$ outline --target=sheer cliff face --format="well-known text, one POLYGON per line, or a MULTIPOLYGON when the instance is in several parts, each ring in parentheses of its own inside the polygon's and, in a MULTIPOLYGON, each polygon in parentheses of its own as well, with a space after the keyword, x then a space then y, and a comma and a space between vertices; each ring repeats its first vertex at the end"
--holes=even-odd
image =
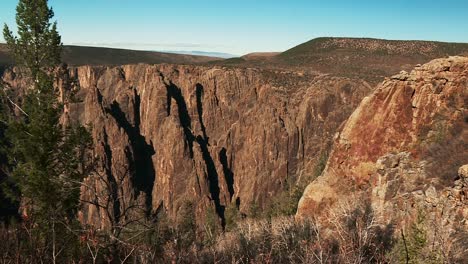
MULTIPOLYGON (((69 98, 68 94, 75 94, 66 105, 66 120, 91 125, 95 144, 95 153, 100 165, 98 175, 115 186, 115 194, 122 197, 120 203, 111 205, 121 210, 136 201, 146 205, 154 211, 164 209, 173 217, 184 202, 189 201, 195 205, 197 217, 204 218, 208 206, 214 208, 222 221, 224 217, 224 208, 232 203, 240 207, 241 212, 248 214, 252 203, 263 206, 288 183, 292 183, 312 175, 317 160, 338 127, 371 89, 365 82, 349 79, 324 76, 311 76, 300 73, 263 71, 254 69, 235 69, 164 65, 131 65, 120 67, 82 67, 60 70, 60 78, 57 82, 62 98, 69 98)), ((85 180, 86 186, 98 186, 83 190, 82 198, 89 200, 97 199, 94 194, 101 192, 106 187, 94 176, 85 180)), ((106 216, 93 206, 87 206, 83 211, 83 222, 93 222, 106 216)), ((3 79, 13 87, 25 86, 22 79, 11 72, 7 72, 3 79)))
MULTIPOLYGON (((304 217, 327 214, 325 208, 331 208, 356 194, 365 193, 376 211, 382 213, 383 217, 394 219, 409 214, 414 215, 418 206, 434 207, 431 212, 440 210, 439 220, 449 216, 454 218, 458 216, 468 217, 467 188, 466 178, 460 171, 457 182, 457 171, 463 165, 468 163, 467 135, 468 58, 462 57, 451 57, 447 59, 438 59, 424 65, 416 67, 411 73, 404 72, 384 81, 371 95, 363 99, 361 103, 346 122, 335 138, 333 148, 325 170, 322 175, 308 186, 299 204, 298 217, 304 217)), ((466 229, 466 224, 460 224, 466 229)))

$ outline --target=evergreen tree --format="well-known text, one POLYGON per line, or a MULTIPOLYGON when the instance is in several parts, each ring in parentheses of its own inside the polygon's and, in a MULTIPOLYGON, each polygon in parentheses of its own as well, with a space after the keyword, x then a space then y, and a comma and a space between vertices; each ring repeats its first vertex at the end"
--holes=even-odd
MULTIPOLYGON (((7 105, 6 98, 0 94, 0 202, 0 223, 4 222, 8 223, 11 217, 17 216, 17 210, 18 206, 17 201, 12 200, 7 198, 9 197, 8 192, 11 192, 12 186, 8 176, 8 159, 7 155, 8 143, 5 137, 5 134, 7 126, 7 105)), ((0 92, 3 88, 1 81, 0 80, 0 92)))
POLYGON ((4 37, 10 50, 13 54, 17 65, 22 66, 31 71, 31 75, 38 83, 38 75, 44 70, 55 66, 60 63, 60 57, 62 49, 61 38, 57 30, 57 23, 50 21, 54 15, 53 9, 48 7, 47 0, 20 0, 16 9, 16 21, 18 29, 18 36, 14 35, 7 25, 4 26, 4 37))
POLYGON ((80 181, 87 175, 89 167, 85 156, 91 146, 91 138, 89 133, 83 126, 76 126, 62 125, 59 120, 63 113, 63 106, 58 100, 58 95, 53 85, 54 79, 53 70, 60 62, 60 56, 62 48, 61 38, 57 30, 56 22, 52 23, 50 21, 54 14, 52 9, 48 7, 47 0, 20 0, 17 9, 16 21, 18 26, 18 31, 16 37, 5 24, 4 36, 9 48, 13 53, 17 63, 29 76, 32 81, 32 86, 24 91, 20 111, 16 111, 19 115, 10 114, 7 122, 6 135, 8 142, 7 150, 11 171, 9 176, 14 182, 19 193, 23 209, 27 211, 28 217, 39 226, 39 235, 46 247, 50 248, 53 262, 55 262, 60 251, 57 246, 69 246, 70 240, 66 233, 72 223, 76 223, 76 215, 79 203, 80 188, 80 181))

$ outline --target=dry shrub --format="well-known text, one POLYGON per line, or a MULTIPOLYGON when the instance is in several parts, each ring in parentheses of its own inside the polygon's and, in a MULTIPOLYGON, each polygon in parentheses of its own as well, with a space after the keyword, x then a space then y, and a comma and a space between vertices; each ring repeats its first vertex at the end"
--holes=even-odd
POLYGON ((394 229, 392 224, 386 224, 380 221, 374 213, 370 203, 365 197, 352 197, 352 198, 339 204, 331 211, 327 220, 325 220, 325 224, 330 230, 328 239, 332 241, 334 240, 334 244, 338 247, 338 253, 334 255, 335 260, 344 263, 385 263, 386 259, 385 255, 393 247, 393 239, 394 229))
MULTIPOLYGON (((160 217, 156 223, 135 227, 139 232, 117 243, 115 249, 105 248, 111 238, 99 233, 91 233, 81 240, 81 247, 77 246, 76 259, 68 261, 72 263, 105 263, 109 261, 113 263, 394 263, 405 262, 406 251, 411 250, 410 257, 411 263, 457 263, 466 258, 467 253, 466 244, 468 237, 465 230, 459 230, 454 233, 448 230, 438 218, 407 224, 413 228, 402 230, 406 237, 406 249, 401 246, 403 242, 399 231, 395 233, 393 225, 381 222, 372 209, 368 200, 361 196, 355 196, 334 206, 326 217, 306 220, 297 220, 292 217, 277 217, 265 219, 241 219, 231 231, 222 233, 217 237, 211 237, 214 241, 206 240, 206 236, 200 235, 201 230, 197 230, 190 217, 192 211, 188 205, 174 227, 172 222, 160 217), (117 252, 113 258, 109 259, 109 251, 117 252), (104 236, 99 239, 94 239, 98 235, 104 236)), ((0 239, 9 243, 0 243, 0 263, 10 262, 19 256, 27 262, 35 257, 36 251, 32 251, 27 247, 18 248, 16 243, 28 233, 19 233, 22 229, 0 228, 0 239)))
POLYGON ((386 263, 386 255, 393 247, 393 225, 382 225, 377 221, 369 204, 361 199, 354 199, 358 203, 343 203, 330 213, 330 217, 326 219, 304 220, 296 220, 291 217, 278 217, 267 220, 252 220, 248 219, 239 223, 235 231, 225 234, 220 238, 215 249, 218 257, 211 261, 238 263, 386 263))
POLYGON ((453 183, 454 178, 456 178, 458 169, 461 166, 468 163, 468 151, 467 144, 468 132, 466 128, 468 123, 466 121, 453 124, 450 128, 446 128, 441 125, 436 128, 433 136, 427 140, 421 145, 422 151, 422 158, 428 161, 427 171, 430 177, 442 179, 443 187, 448 186, 453 183))

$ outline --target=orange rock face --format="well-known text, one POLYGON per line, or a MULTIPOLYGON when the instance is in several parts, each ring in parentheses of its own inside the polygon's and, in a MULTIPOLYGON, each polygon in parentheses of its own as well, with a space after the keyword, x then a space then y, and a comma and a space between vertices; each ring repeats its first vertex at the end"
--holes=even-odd
MULTIPOLYGON (((287 184, 296 182, 313 174, 318 158, 328 145, 339 126, 351 113, 361 100, 372 89, 366 82, 345 78, 259 70, 167 65, 128 65, 120 67, 81 67, 69 69, 63 68, 57 83, 60 93, 66 102, 66 122, 78 122, 91 125, 95 146, 95 155, 99 164, 96 174, 86 180, 82 192, 83 200, 100 200, 104 204, 106 196, 120 197, 119 203, 111 203, 109 207, 121 213, 131 204, 145 205, 152 212, 164 209, 172 217, 176 216, 182 205, 188 201, 193 203, 198 220, 204 218, 208 208, 214 208, 222 224, 225 207, 233 204, 247 215, 253 203, 263 207, 269 203, 270 198, 283 190, 287 184), (106 193, 106 182, 113 186, 113 194, 106 193)), ((85 205, 81 213, 82 222, 106 226, 106 212, 91 205, 85 205)), ((6 72, 4 79, 12 87, 25 86, 24 81, 12 72, 6 72)))
MULTIPOLYGON (((351 193, 371 190, 383 179, 378 177, 378 159, 388 154, 406 152, 410 154, 412 160, 424 162, 422 172, 416 175, 424 175, 424 181, 435 180, 440 187, 449 186, 457 176, 457 170, 462 165, 468 163, 467 141, 468 137, 467 123, 468 77, 468 57, 451 57, 444 59, 438 59, 416 68, 410 73, 403 72, 382 82, 371 95, 365 98, 349 118, 335 138, 333 148, 324 173, 308 186, 299 204, 298 216, 304 217, 321 214, 324 208, 346 198, 351 193)), ((408 181, 413 181, 414 173, 407 173, 408 181)), ((394 165, 389 165, 384 168, 395 168, 400 164, 396 160, 394 165)))

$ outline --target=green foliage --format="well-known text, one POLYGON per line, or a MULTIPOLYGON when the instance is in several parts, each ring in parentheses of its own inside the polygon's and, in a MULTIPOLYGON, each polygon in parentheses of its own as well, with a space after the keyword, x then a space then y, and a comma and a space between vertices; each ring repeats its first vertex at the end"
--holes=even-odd
POLYGON ((179 237, 178 246, 183 248, 187 248, 195 241, 196 237, 196 229, 195 212, 193 203, 189 201, 185 201, 178 211, 177 218, 177 223, 176 230, 178 234, 176 235, 179 237))
POLYGON ((321 153, 318 161, 314 169, 313 177, 312 181, 313 180, 322 174, 326 166, 326 164, 328 160, 329 155, 329 151, 327 150, 325 150, 325 151, 321 153))
POLYGON ((226 207, 225 214, 225 220, 226 224, 225 229, 227 231, 231 231, 235 229, 240 218, 240 213, 235 203, 231 203, 226 207))
POLYGON ((422 254, 422 250, 423 250, 427 243, 427 237, 425 227, 425 220, 423 214, 419 213, 415 222, 411 224, 409 232, 408 242, 407 245, 409 257, 413 263, 417 263, 420 258, 422 254))
POLYGON ((262 214, 261 213, 261 209, 257 202, 253 201, 250 205, 249 209, 249 213, 248 214, 249 218, 255 219, 260 218, 262 214))
POLYGON ((220 229, 219 219, 214 208, 210 207, 209 207, 206 212, 205 217, 205 224, 204 228, 205 234, 204 244, 207 245, 212 245, 215 243, 218 236, 220 232, 221 227, 220 229))
POLYGON ((298 204, 301 197, 304 189, 297 185, 291 185, 287 183, 286 185, 286 189, 278 195, 273 198, 269 206, 264 213, 267 218, 282 216, 291 216, 296 214, 298 204))
POLYGON ((425 218, 425 214, 423 211, 419 211, 414 222, 412 222, 406 232, 402 231, 402 235, 395 246, 391 254, 396 255, 396 259, 398 259, 399 263, 408 263, 412 264, 423 263, 445 263, 442 259, 442 255, 437 248, 430 247, 428 236, 428 226, 425 218))
MULTIPOLYGON (((24 109, 28 116, 23 118, 11 119, 6 134, 12 145, 9 155, 10 161, 14 166, 12 173, 12 177, 17 184, 23 196, 29 198, 32 205, 38 213, 48 213, 52 210, 58 210, 69 215, 75 211, 78 204, 79 188, 79 182, 85 175, 87 171, 84 162, 85 151, 90 147, 91 141, 90 134, 82 127, 70 128, 72 127, 63 128, 59 121, 61 113, 61 108, 58 104, 52 92, 30 93, 25 97, 24 109)), ((50 84, 41 78, 38 86, 44 91, 50 84)))
POLYGON ((19 104, 13 104, 10 98, 6 99, 7 94, 3 91, 2 108, 7 109, 4 113, 3 119, 6 124, 4 148, 9 164, 8 179, 13 182, 10 193, 16 196, 16 200, 21 202, 22 209, 25 214, 23 219, 25 230, 34 246, 43 249, 49 260, 44 262, 55 262, 71 258, 69 254, 77 254, 77 234, 74 230, 80 229, 76 216, 78 210, 81 180, 88 175, 91 167, 87 155, 91 147, 91 136, 85 127, 62 125, 60 120, 63 113, 63 107, 53 86, 54 78, 51 74, 53 68, 59 64, 62 46, 56 24, 50 22, 54 12, 47 6, 47 0, 20 0, 17 9, 16 20, 18 27, 17 35, 13 35, 6 24, 4 30, 4 37, 18 64, 29 76, 33 82, 32 87, 24 89, 22 98, 12 98, 19 104), (9 107, 14 109, 20 111, 8 111, 9 107))
MULTIPOLYGON (((14 195, 11 195, 12 191, 11 184, 7 175, 8 168, 7 163, 7 155, 8 143, 5 138, 5 133, 7 126, 7 114, 6 99, 3 93, 4 91, 0 81, 0 201, 2 201, 0 204, 0 212, 6 212, 11 210, 15 208, 14 204, 11 203, 8 198, 10 196, 14 197, 14 195)), ((4 219, 1 215, 0 217, 0 221, 8 221, 8 219, 4 219)))
POLYGON ((439 123, 435 126, 434 135, 434 140, 433 138, 434 143, 436 143, 440 144, 444 141, 447 136, 447 129, 444 125, 443 123, 439 123))
POLYGON ((84 127, 63 127, 60 123, 60 118, 63 112, 53 85, 53 78, 47 72, 60 61, 60 54, 61 48, 60 37, 56 29, 56 25, 49 22, 53 15, 53 11, 47 5, 47 1, 29 1, 23 0, 18 3, 17 12, 18 37, 14 36, 5 25, 4 35, 10 49, 14 51, 18 63, 28 69, 34 81, 34 88, 26 91, 23 100, 22 108, 23 116, 10 116, 6 133, 6 137, 11 145, 8 155, 10 163, 13 167, 11 175, 24 198, 27 207, 33 210, 47 222, 50 213, 63 214, 69 217, 75 213, 78 205, 79 189, 79 183, 88 171, 85 162, 85 153, 91 144, 91 136, 84 127))
POLYGON ((19 66, 23 66, 30 70, 34 79, 43 69, 53 67, 60 63, 60 57, 62 49, 61 37, 57 31, 57 23, 50 21, 54 15, 53 9, 48 7, 47 0, 20 0, 16 9, 16 21, 18 29, 18 36, 14 35, 6 24, 3 31, 4 36, 9 48, 14 55, 16 62, 19 66))

